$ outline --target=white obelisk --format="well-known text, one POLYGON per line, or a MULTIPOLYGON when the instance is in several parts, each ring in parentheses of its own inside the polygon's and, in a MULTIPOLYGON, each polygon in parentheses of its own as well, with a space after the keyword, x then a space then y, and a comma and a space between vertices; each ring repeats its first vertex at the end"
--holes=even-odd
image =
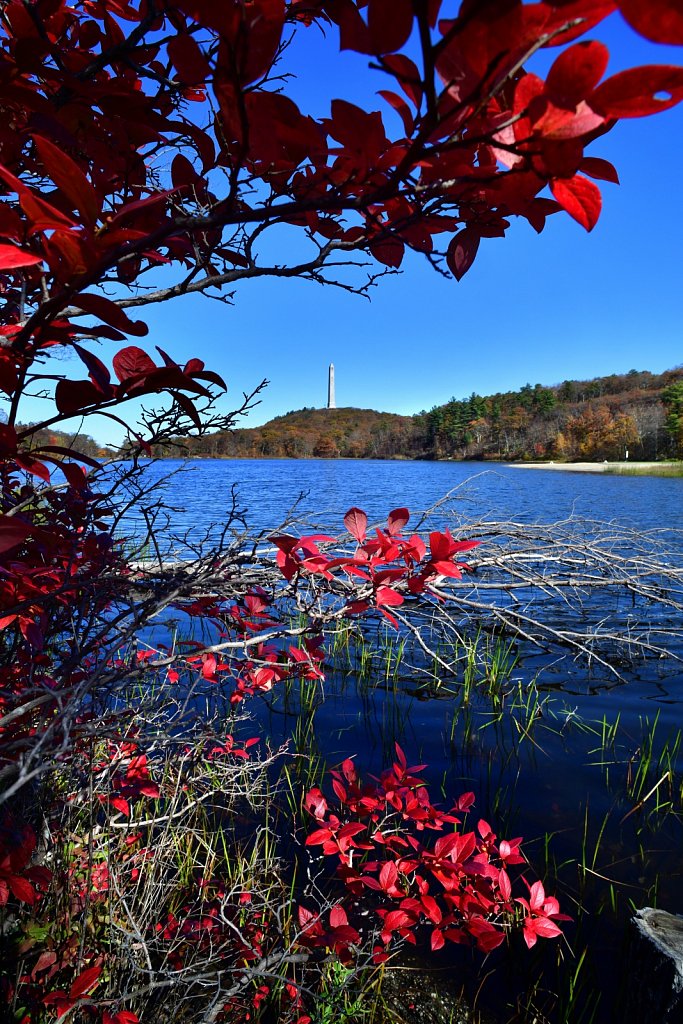
POLYGON ((327 409, 336 409, 335 390, 335 375, 334 364, 330 362, 328 374, 328 398, 327 409))

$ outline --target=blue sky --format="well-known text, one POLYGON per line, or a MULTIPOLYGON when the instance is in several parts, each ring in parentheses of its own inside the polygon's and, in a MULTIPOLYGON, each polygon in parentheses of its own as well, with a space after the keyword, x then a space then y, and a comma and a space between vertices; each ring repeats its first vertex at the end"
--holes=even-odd
MULTIPOLYGON (((328 363, 336 366, 337 403, 409 414, 456 397, 518 388, 526 382, 552 384, 567 378, 585 378, 637 368, 657 372, 682 363, 683 259, 682 173, 683 105, 653 117, 625 120, 587 151, 612 161, 620 172, 621 186, 601 182, 604 203, 601 218, 590 235, 566 215, 552 216, 540 237, 525 223, 514 223, 505 239, 484 240, 473 268, 460 283, 440 277, 417 254, 407 256, 400 276, 381 281, 370 302, 338 290, 298 281, 259 280, 241 285, 231 308, 201 297, 188 297, 145 310, 150 346, 157 343, 179 359, 196 355, 227 378, 229 389, 226 410, 265 376, 271 381, 260 405, 243 425, 257 425, 288 410, 325 404, 328 363)), ((360 55, 338 54, 333 39, 323 45, 316 29, 301 34, 292 58, 304 71, 292 92, 304 111, 323 117, 335 95, 372 105, 375 90, 384 86, 360 55)), ((612 57, 607 74, 638 63, 679 63, 681 50, 647 43, 614 15, 590 34, 608 44, 612 57)), ((85 428, 103 441, 119 440, 114 424, 94 420, 85 428)), ((546 65, 559 52, 551 49, 541 56, 546 65)), ((378 96, 374 109, 387 109, 378 96)))

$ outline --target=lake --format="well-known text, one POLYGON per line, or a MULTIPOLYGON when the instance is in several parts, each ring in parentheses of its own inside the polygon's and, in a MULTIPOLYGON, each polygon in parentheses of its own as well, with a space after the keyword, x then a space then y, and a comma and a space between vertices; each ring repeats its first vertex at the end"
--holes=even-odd
MULTIPOLYGON (((579 657, 561 658, 550 644, 543 655, 506 640, 495 649, 504 663, 500 686, 481 680, 465 702, 458 677, 432 688, 413 685, 396 666, 389 630, 382 626, 377 635, 386 657, 361 665, 354 649, 330 664, 326 683, 307 706, 315 727, 305 732, 302 750, 321 753, 330 766, 353 753, 360 768, 375 771, 385 764, 397 739, 411 760, 427 762, 429 779, 445 801, 471 788, 477 795, 477 810, 500 834, 524 836, 533 871, 543 876, 575 922, 566 929, 569 945, 540 943, 532 953, 494 954, 484 967, 460 949, 439 953, 436 963, 462 972, 463 984, 497 1020, 607 1021, 618 1019, 626 922, 634 907, 653 905, 683 912, 683 811, 681 802, 683 679, 679 666, 666 657, 619 662, 619 683, 579 657), (498 967, 495 980, 482 981, 492 963, 498 967)), ((416 523, 423 511, 437 505, 430 527, 452 525, 466 537, 468 523, 512 522, 529 525, 560 522, 578 538, 597 532, 595 521, 609 522, 613 548, 629 551, 632 530, 650 531, 666 553, 659 556, 675 567, 683 562, 683 479, 614 476, 527 470, 491 464, 371 461, 199 460, 184 464, 167 461, 148 466, 150 497, 164 493, 173 508, 173 530, 161 541, 178 556, 222 528, 233 502, 233 485, 237 485, 237 502, 252 530, 273 530, 296 506, 296 519, 341 533, 343 513, 353 504, 366 510, 371 521, 383 522, 390 508, 408 506, 416 523)), ((601 621, 608 611, 665 650, 670 640, 657 632, 663 624, 656 594, 636 613, 636 601, 620 584, 594 600, 586 589, 580 610, 584 620, 601 621)), ((258 704, 257 713, 275 743, 296 733, 300 705, 294 692, 258 704)), ((574 622, 576 614, 555 597, 541 607, 555 625, 574 622)), ((680 630, 680 611, 672 610, 667 625, 680 630)), ((127 527, 133 533, 140 524, 129 520, 127 527)))

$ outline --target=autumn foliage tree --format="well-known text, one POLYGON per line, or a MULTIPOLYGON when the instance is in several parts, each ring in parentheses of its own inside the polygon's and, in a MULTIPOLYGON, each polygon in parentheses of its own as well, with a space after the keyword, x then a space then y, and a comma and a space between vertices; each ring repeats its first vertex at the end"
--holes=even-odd
MULTIPOLYGON (((200 726, 184 735, 186 701, 146 710, 124 699, 143 677, 179 685, 181 672, 210 688, 227 672, 234 704, 293 675, 320 678, 320 621, 299 630, 300 642, 269 647, 261 633, 290 637, 275 598, 297 603, 300 588, 313 589, 308 615, 327 587, 338 601, 334 615, 380 614, 392 624, 406 596, 429 593, 435 578, 466 572, 458 555, 468 544, 438 532, 426 543, 404 532, 408 513, 398 508, 374 536, 357 509, 346 517, 352 548, 328 549, 333 540, 278 534, 269 557, 284 589, 261 593, 247 567, 267 557, 213 551, 190 579, 136 574, 114 534, 120 487, 136 488, 135 464, 112 485, 89 454, 45 438, 74 417, 113 416, 127 431, 131 456, 184 432, 229 425, 214 409, 225 382, 190 351, 180 365, 157 344, 154 355, 135 344, 149 332, 134 310, 201 291, 223 298, 249 277, 295 277, 364 291, 382 271, 398 269, 410 248, 460 278, 473 265, 481 240, 504 235, 512 217, 523 217, 540 233, 548 216, 564 211, 590 231, 600 216, 599 180, 617 181, 616 169, 585 149, 621 119, 663 111, 683 99, 683 70, 655 64, 606 77, 608 49, 585 35, 617 8, 635 29, 653 41, 683 43, 683 20, 676 0, 573 0, 525 4, 511 0, 290 0, 10 0, 0 10, 0 288, 0 385, 8 415, 0 430, 0 591, 3 820, 0 841, 4 1003, 24 1022, 66 1016, 125 1024, 141 1019, 244 1020, 274 998, 285 1016, 307 1021, 297 964, 334 951, 345 958, 363 939, 341 905, 300 909, 297 924, 283 922, 270 885, 253 892, 237 883, 205 836, 216 833, 215 820, 201 816, 220 791, 253 799, 249 744, 200 726), (292 34, 318 31, 379 69, 381 110, 364 110, 342 97, 333 99, 328 118, 314 119, 288 95, 292 34), (232 639, 175 653, 140 646, 141 629, 169 605, 208 621, 232 639), (175 870, 173 821, 204 850, 200 877, 175 870), (307 257, 265 260, 262 243, 285 227, 307 240, 307 257), (132 430, 120 410, 131 399, 162 395, 167 403, 132 430), (26 397, 37 390, 46 396, 47 411, 38 423, 22 423, 26 397), (544 47, 560 48, 545 79, 524 67, 544 47), (83 366, 74 379, 52 355, 66 350, 83 366), (160 744, 158 722, 182 714, 160 744), (47 804, 41 781, 51 778, 47 804)), ((515 900, 506 866, 521 861, 517 841, 498 840, 486 823, 432 846, 412 836, 410 857, 386 844, 379 858, 370 851, 392 813, 417 832, 460 827, 458 816, 434 808, 418 775, 400 754, 380 785, 364 792, 349 764, 334 781, 344 814, 333 814, 322 792, 307 804, 354 898, 362 888, 380 894, 378 958, 393 938, 427 926, 434 949, 447 939, 488 947, 517 922, 529 944, 559 933, 557 903, 537 883, 515 900), (365 867, 349 875, 354 848, 365 867)))

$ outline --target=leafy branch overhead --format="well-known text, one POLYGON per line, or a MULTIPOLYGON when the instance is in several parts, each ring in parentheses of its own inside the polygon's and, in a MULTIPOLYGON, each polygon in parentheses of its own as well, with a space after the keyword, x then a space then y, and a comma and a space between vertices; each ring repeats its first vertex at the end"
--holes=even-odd
MULTIPOLYGON (((414 3, 410 0, 254 0, 216 5, 212 0, 56 2, 11 0, 0 15, 4 43, 0 85, 4 115, 0 131, 0 269, 6 306, 0 385, 11 400, 10 423, 16 421, 18 394, 38 353, 84 339, 142 337, 147 325, 128 317, 122 307, 160 301, 186 292, 219 289, 256 275, 296 276, 362 290, 369 284, 348 283, 347 274, 362 253, 390 270, 400 266, 407 247, 448 266, 458 280, 471 267, 482 239, 504 235, 512 217, 522 217, 540 232, 548 216, 563 209, 589 231, 599 219, 602 198, 596 180, 618 181, 617 171, 606 160, 583 152, 621 118, 650 115, 683 99, 683 68, 655 65, 608 74, 609 51, 600 41, 582 38, 616 8, 637 31, 658 42, 683 42, 680 7, 674 0, 656 0, 645 7, 630 0, 547 0, 532 4, 503 0, 414 3), (366 110, 342 97, 332 99, 328 117, 316 118, 300 108, 289 93, 297 69, 290 42, 294 34, 323 30, 327 47, 354 51, 378 71, 378 109, 366 110), (311 245, 309 258, 266 263, 259 249, 265 233, 282 224, 304 233, 311 245), (524 66, 544 47, 559 48, 545 80, 524 66)), ((57 394, 60 417, 150 392, 169 392, 190 417, 188 394, 202 394, 204 368, 185 371, 164 356, 160 365, 130 349, 119 355, 116 386, 99 360, 78 348, 90 380, 60 383, 57 394)))

